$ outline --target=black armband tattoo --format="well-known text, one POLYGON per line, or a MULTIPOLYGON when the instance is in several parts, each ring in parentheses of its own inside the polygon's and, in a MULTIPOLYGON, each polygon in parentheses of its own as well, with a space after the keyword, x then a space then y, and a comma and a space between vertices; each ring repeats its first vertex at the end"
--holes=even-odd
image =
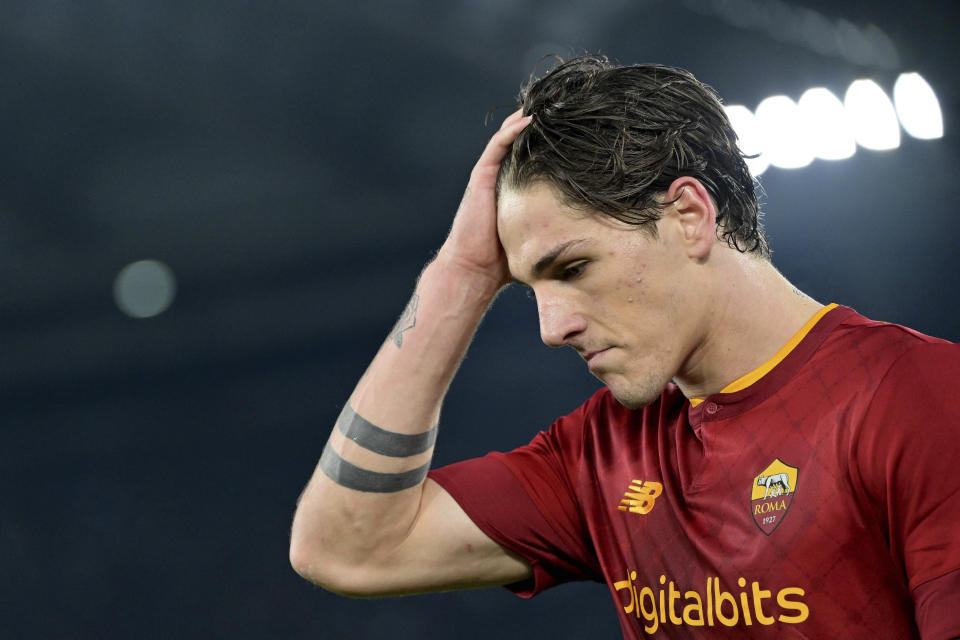
POLYGON ((417 468, 408 471, 397 473, 384 473, 372 471, 355 466, 342 458, 328 442, 320 458, 320 467, 329 478, 341 486, 363 492, 376 493, 387 493, 398 492, 419 485, 426 477, 430 464, 429 462, 417 468))
POLYGON ((429 430, 420 434, 411 435, 398 433, 385 430, 371 423, 356 413, 348 403, 341 413, 336 423, 337 427, 344 436, 366 449, 379 454, 392 457, 407 457, 422 453, 430 449, 435 444, 438 429, 435 425, 429 430))

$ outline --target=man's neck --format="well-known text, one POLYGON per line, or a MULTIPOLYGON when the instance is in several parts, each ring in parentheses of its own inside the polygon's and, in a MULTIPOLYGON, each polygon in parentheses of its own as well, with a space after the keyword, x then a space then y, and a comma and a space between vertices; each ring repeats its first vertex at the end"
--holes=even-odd
POLYGON ((767 261, 740 254, 726 254, 724 259, 709 307, 704 314, 704 325, 701 330, 702 338, 674 380, 688 398, 701 398, 720 391, 730 383, 761 366, 776 354, 823 305, 797 289, 767 261))

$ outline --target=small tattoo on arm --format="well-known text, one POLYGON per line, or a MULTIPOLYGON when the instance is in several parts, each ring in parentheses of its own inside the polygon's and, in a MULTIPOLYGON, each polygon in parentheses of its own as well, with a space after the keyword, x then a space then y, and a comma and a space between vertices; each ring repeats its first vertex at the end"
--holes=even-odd
POLYGON ((403 333, 416 326, 416 315, 419 299, 419 295, 414 293, 390 335, 391 338, 398 348, 402 347, 403 333))

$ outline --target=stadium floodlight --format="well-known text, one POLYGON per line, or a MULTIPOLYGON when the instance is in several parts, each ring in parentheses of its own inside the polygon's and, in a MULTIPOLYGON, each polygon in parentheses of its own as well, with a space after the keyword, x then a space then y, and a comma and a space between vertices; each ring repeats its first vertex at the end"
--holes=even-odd
POLYGON ((844 105, 853 128, 856 141, 862 147, 873 150, 885 150, 897 148, 900 143, 900 128, 894 107, 888 96, 873 80, 863 79, 852 82, 845 95, 844 105))
POLYGON ((818 87, 807 90, 798 101, 799 114, 809 138, 810 145, 813 153, 817 158, 832 160, 846 159, 854 155, 856 147, 853 131, 842 102, 826 88, 818 87))
POLYGON ((805 167, 811 163, 814 158, 810 143, 810 138, 795 102, 783 94, 765 98, 757 107, 755 115, 763 141, 766 156, 770 164, 777 167, 793 169, 805 167))
POLYGON ((923 139, 935 139, 943 137, 943 120, 939 102, 932 88, 919 73, 912 72, 900 74, 894 86, 893 94, 896 111, 903 129, 914 138, 923 139))
POLYGON ((816 87, 806 90, 797 102, 784 95, 771 96, 760 102, 755 111, 738 104, 724 106, 724 110, 738 138, 738 146, 744 154, 758 157, 745 159, 753 177, 759 176, 771 166, 789 169, 804 168, 815 159, 838 160, 853 157, 858 145, 870 150, 885 150, 897 148, 900 143, 900 124, 913 138, 934 139, 943 137, 943 120, 940 105, 932 88, 920 74, 912 72, 899 75, 893 90, 893 101, 875 81, 868 79, 855 80, 848 88, 843 101, 825 87, 816 87))
POLYGON ((745 158, 746 164, 754 177, 759 176, 769 167, 769 161, 764 153, 763 138, 753 113, 743 105, 729 105, 724 108, 732 126, 737 135, 739 148, 746 155, 760 154, 754 158, 745 158))

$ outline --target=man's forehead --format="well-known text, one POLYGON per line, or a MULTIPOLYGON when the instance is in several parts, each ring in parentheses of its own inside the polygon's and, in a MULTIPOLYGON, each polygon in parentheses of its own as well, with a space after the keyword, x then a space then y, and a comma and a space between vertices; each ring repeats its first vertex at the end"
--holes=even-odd
POLYGON ((550 233, 559 233, 574 225, 577 220, 587 217, 586 213, 572 208, 564 202, 559 194, 551 185, 536 183, 521 190, 510 189, 501 192, 498 203, 498 229, 501 235, 509 235, 528 240, 533 235, 539 238, 550 233))
POLYGON ((564 224, 563 215, 563 206, 549 188, 543 188, 535 185, 521 191, 509 190, 501 193, 498 203, 498 230, 505 247, 520 242, 526 243, 543 239, 549 234, 559 232, 564 224))
POLYGON ((543 276, 550 268, 570 254, 593 243, 594 239, 589 224, 584 226, 583 221, 588 215, 564 205, 551 187, 534 185, 527 190, 505 192, 501 195, 498 225, 501 241, 507 254, 511 274, 517 282, 531 282, 543 276))
POLYGON ((558 193, 551 185, 541 182, 537 182, 522 188, 507 187, 500 192, 498 200, 498 210, 510 215, 539 209, 543 207, 556 207, 562 204, 558 193))

